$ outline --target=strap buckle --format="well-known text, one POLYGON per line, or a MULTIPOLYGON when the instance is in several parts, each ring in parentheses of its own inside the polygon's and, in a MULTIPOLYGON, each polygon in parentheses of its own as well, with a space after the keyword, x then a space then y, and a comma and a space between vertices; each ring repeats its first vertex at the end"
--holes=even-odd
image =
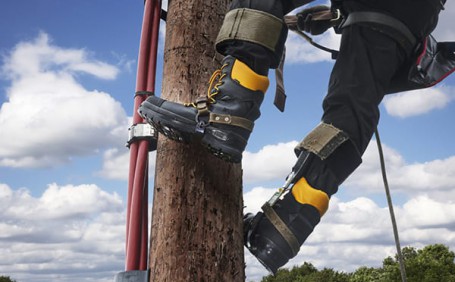
POLYGON ((207 127, 209 123, 209 122, 201 120, 200 117, 203 116, 208 116, 210 112, 208 109, 208 98, 205 96, 201 96, 196 99, 195 103, 197 111, 198 111, 195 118, 196 124, 195 132, 199 134, 203 134, 205 131, 205 127, 207 127))
POLYGON ((208 100, 206 96, 201 96, 197 98, 195 102, 196 108, 198 111, 199 113, 200 111, 205 112, 207 110, 208 113, 208 100))

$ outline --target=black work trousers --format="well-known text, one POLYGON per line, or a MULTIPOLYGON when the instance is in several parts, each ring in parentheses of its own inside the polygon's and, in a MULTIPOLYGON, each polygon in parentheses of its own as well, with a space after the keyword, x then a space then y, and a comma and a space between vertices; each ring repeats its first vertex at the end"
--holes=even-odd
POLYGON ((379 107, 392 78, 397 71, 406 60, 406 52, 393 38, 368 26, 352 25, 343 29, 339 54, 330 76, 328 92, 323 102, 323 111, 322 121, 344 131, 349 136, 349 140, 336 149, 330 157, 324 160, 314 159, 305 176, 310 184, 314 187, 324 191, 330 196, 337 192, 339 186, 356 168, 360 164, 359 159, 366 149, 380 118, 379 107))
POLYGON ((343 29, 339 56, 333 68, 330 78, 328 92, 323 102, 324 113, 322 119, 326 123, 332 124, 336 127, 346 132, 360 154, 363 154, 374 132, 379 120, 379 105, 383 98, 393 76, 406 59, 406 54, 399 44, 392 38, 367 26, 353 25, 343 29))

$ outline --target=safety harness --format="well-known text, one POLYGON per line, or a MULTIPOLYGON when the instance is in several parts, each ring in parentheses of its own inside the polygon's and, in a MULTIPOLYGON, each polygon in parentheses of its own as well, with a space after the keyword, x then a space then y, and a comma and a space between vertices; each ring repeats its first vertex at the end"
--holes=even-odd
POLYGON ((410 55, 414 49, 416 45, 417 40, 413 34, 405 24, 391 16, 382 13, 374 12, 354 12, 349 14, 344 22, 340 26, 341 29, 349 26, 353 24, 366 24, 371 27, 387 34, 393 38, 403 47, 406 52, 410 55))
MULTIPOLYGON (((386 34, 399 43, 408 56, 406 63, 403 66, 393 77, 385 94, 421 89, 431 87, 439 83, 455 71, 455 42, 438 42, 431 34, 422 40, 418 40, 405 24, 395 18, 385 14, 376 12, 353 12, 348 14, 346 18, 339 25, 334 27, 338 30, 345 28, 354 24, 367 25, 372 28, 386 34)), ((337 59, 338 51, 320 45, 314 42, 309 36, 295 28, 296 16, 285 16, 285 21, 289 27, 315 47, 331 53, 333 59, 337 59)), ((321 15, 321 20, 326 20, 321 15)))

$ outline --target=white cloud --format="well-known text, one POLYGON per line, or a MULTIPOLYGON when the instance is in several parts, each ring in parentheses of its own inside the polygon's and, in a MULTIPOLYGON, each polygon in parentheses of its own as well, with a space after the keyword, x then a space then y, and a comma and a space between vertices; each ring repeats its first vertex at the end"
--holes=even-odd
MULTIPOLYGON (((130 150, 124 149, 112 148, 104 152, 103 159, 103 165, 101 170, 97 174, 101 176, 109 179, 122 180, 128 180, 129 167, 130 157, 130 150)), ((149 179, 151 179, 150 177, 153 177, 155 169, 156 151, 154 151, 149 153, 149 169, 148 167, 149 174, 149 179)))
POLYGON ((243 180, 247 183, 277 179, 284 179, 290 172, 297 159, 294 152, 294 147, 299 143, 296 141, 291 141, 286 143, 281 143, 274 145, 265 145, 260 151, 253 153, 246 151, 243 155, 243 161, 242 163, 244 174, 243 180))
POLYGON ((453 20, 455 16, 455 3, 452 1, 446 1, 445 8, 440 14, 439 21, 438 25, 434 32, 435 37, 439 41, 452 41, 455 37, 455 32, 453 29, 453 20))
POLYGON ((117 76, 118 72, 117 68, 106 63, 88 58, 87 51, 79 49, 64 49, 51 44, 49 36, 45 33, 40 33, 34 42, 23 42, 18 44, 8 58, 6 58, 6 63, 3 67, 3 70, 8 77, 13 78, 19 78, 37 75, 49 72, 57 72, 74 74, 79 72, 89 74, 104 79, 113 79, 117 76))
POLYGON ((136 69, 132 68, 137 66, 137 61, 134 59, 129 59, 128 56, 127 56, 123 54, 119 54, 115 52, 111 52, 112 56, 116 58, 118 61, 116 64, 118 67, 129 73, 135 73, 136 69))
POLYGON ((0 184, 0 247, 4 256, 0 265, 0 273, 8 275, 19 281, 111 281, 116 273, 123 270, 124 260, 125 214, 122 199, 116 193, 109 193, 94 185, 72 185, 60 186, 56 184, 50 184, 41 196, 35 197, 26 189, 13 190, 5 184, 0 184))
MULTIPOLYGON (((295 33, 290 31, 286 43, 286 63, 294 64, 301 63, 314 63, 324 61, 333 62, 330 53, 319 49, 311 45, 303 38, 295 33)), ((325 47, 337 50, 339 49, 340 39, 340 35, 335 34, 335 33, 331 28, 329 31, 321 35, 312 37, 314 41, 325 47)))
POLYGON ((122 203, 121 198, 116 194, 110 194, 102 190, 95 185, 82 185, 76 186, 70 185, 60 186, 54 183, 49 185, 40 198, 33 197, 27 189, 20 189, 16 191, 12 191, 8 186, 4 185, 0 186, 0 193, 5 196, 1 198, 2 204, 2 218, 12 220, 22 219, 26 218, 40 220, 62 220, 71 219, 72 215, 78 218, 88 218, 90 214, 121 207, 122 203))
MULTIPOLYGON (((430 196, 423 194, 408 201, 403 207, 405 215, 404 215, 407 219, 406 224, 411 226, 433 228, 448 226, 452 232, 455 231, 455 205, 451 197, 442 202, 431 198, 430 196)), ((450 237, 455 240, 455 232, 450 237)))
POLYGON ((68 161, 75 156, 93 154, 98 150, 116 144, 123 143, 126 138, 127 118, 122 106, 108 94, 97 90, 86 90, 76 79, 77 74, 87 74, 103 79, 114 79, 118 73, 118 69, 113 66, 90 58, 85 50, 71 49, 65 49, 51 44, 48 36, 42 32, 34 41, 19 43, 4 60, 1 71, 12 82, 6 93, 7 101, 0 106, 0 131, 4 137, 0 141, 0 166, 19 167, 39 167, 54 166, 68 161))
POLYGON ((117 148, 113 148, 105 151, 103 155, 103 166, 101 170, 97 173, 104 177, 109 179, 126 180, 128 179, 128 173, 130 157, 130 154, 128 150, 120 150, 117 148))
MULTIPOLYGON (((387 174, 388 174, 388 181, 392 186, 394 191, 398 191, 410 197, 414 196, 417 192, 424 193, 431 191, 433 197, 439 199, 443 199, 449 195, 455 196, 454 182, 455 176, 455 156, 451 156, 440 160, 434 160, 422 163, 407 163, 400 154, 383 143, 383 148, 387 174)), ((369 145, 363 157, 363 162, 359 168, 351 175, 343 185, 343 190, 362 191, 363 195, 383 191, 383 185, 376 142, 373 140, 369 145)))
MULTIPOLYGON (((434 160, 422 163, 407 163, 405 159, 395 150, 384 144, 382 144, 389 183, 393 185, 393 190, 412 197, 417 192, 427 192, 430 188, 434 196, 438 199, 449 193, 455 194, 454 186, 455 172, 455 156, 450 156, 444 159, 438 160, 434 160)), ((298 143, 295 141, 285 143, 281 143, 273 145, 266 145, 262 149, 255 153, 245 152, 243 160, 244 180, 245 183, 256 183, 260 182, 265 183, 269 181, 284 181, 286 177, 290 172, 297 159, 294 154, 294 148, 298 143)), ((362 195, 370 195, 384 191, 377 145, 373 138, 362 157, 363 161, 359 168, 344 182, 341 189, 352 192, 362 191, 362 195)), ((257 188, 250 191, 251 195, 261 196, 264 191, 259 191, 266 188, 257 188)), ((268 198, 273 194, 269 193, 268 198)))
POLYGON ((389 115, 404 118, 424 114, 437 109, 441 109, 448 105, 453 99, 453 88, 441 86, 442 87, 436 87, 400 93, 386 96, 384 100, 384 107, 389 115))
POLYGON ((245 208, 244 209, 244 213, 256 213, 261 210, 261 206, 272 197, 272 195, 279 189, 273 189, 261 187, 256 187, 243 194, 244 204, 245 208))

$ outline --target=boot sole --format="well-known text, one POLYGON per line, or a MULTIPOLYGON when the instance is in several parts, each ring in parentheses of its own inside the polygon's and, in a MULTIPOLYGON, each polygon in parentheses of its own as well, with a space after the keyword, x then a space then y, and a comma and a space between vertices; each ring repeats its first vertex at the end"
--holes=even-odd
POLYGON ((205 133, 202 135, 196 132, 197 121, 189 119, 166 110, 147 101, 144 101, 138 109, 139 114, 159 132, 168 138, 175 141, 188 144, 200 141, 210 152, 211 154, 228 162, 237 163, 241 161, 242 157, 241 152, 235 149, 213 136, 215 130, 208 127, 205 128, 205 133))
POLYGON ((196 122, 185 118, 163 109, 145 100, 140 106, 138 110, 139 115, 143 117, 149 123, 159 132, 164 135, 168 138, 178 142, 185 143, 189 143, 193 141, 194 131, 190 131, 187 129, 195 128, 196 122), (172 118, 172 122, 167 121, 172 118))

